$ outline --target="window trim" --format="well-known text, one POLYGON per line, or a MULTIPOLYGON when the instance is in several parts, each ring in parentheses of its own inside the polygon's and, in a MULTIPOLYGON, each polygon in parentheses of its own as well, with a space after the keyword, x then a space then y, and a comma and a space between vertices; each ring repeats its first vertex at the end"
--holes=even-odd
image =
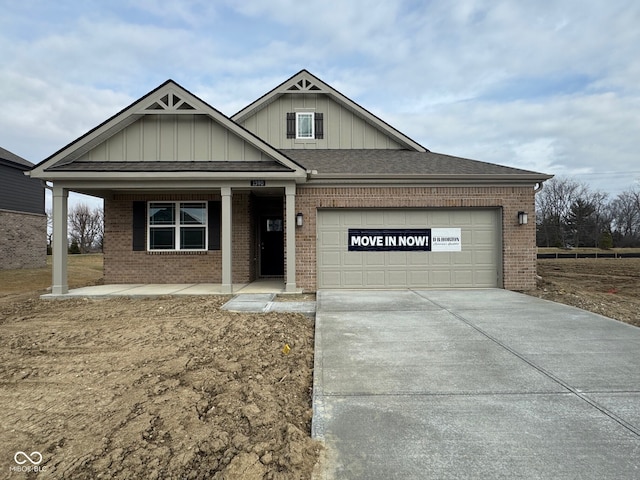
POLYGON ((149 252, 203 252, 208 251, 209 243, 209 202, 205 200, 179 200, 175 201, 155 200, 147 201, 146 224, 146 250, 149 252), (154 228, 172 228, 175 248, 169 249, 151 248, 151 230, 154 228), (151 225, 151 204, 172 204, 174 208, 174 218, 172 224, 167 224, 151 225), (180 248, 182 230, 186 228, 197 228, 204 229, 204 248, 180 248), (203 223, 194 224, 182 223, 181 218, 181 206, 185 204, 202 204, 204 208, 203 223))
POLYGON ((295 111, 296 116, 295 127, 295 140, 303 140, 307 141, 311 140, 315 140, 315 111, 295 111), (300 136, 300 116, 310 116, 310 125, 311 127, 310 136, 300 136))

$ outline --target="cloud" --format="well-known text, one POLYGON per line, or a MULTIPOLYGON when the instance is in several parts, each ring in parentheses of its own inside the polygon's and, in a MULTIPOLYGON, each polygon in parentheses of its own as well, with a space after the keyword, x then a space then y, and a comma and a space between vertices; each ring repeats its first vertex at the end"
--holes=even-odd
MULTIPOLYGON (((591 175, 601 171, 637 172, 638 128, 640 61, 636 48, 640 43, 640 3, 631 0, 531 2, 501 0, 417 1, 354 0, 348 1, 247 0, 240 2, 125 0, 105 2, 44 1, 12 2, 4 6, 0 24, 0 51, 9 52, 0 66, 0 100, 5 108, 0 114, 0 145, 37 162, 171 77, 226 114, 231 115, 304 67, 425 146, 436 151, 552 173, 579 174, 590 181, 608 181, 613 177, 591 175)), ((618 185, 626 178, 615 177, 618 185)))

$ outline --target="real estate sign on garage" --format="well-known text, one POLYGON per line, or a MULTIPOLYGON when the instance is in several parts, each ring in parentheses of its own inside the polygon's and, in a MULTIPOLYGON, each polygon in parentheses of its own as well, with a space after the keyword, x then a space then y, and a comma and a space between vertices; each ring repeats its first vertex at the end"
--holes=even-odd
POLYGON ((348 251, 461 251, 461 229, 457 228, 436 229, 348 229, 348 251))

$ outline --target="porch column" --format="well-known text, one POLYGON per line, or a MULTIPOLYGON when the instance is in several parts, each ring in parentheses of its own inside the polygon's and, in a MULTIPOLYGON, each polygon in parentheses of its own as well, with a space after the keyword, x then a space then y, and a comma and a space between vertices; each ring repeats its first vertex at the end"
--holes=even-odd
POLYGON ((296 220, 295 203, 296 185, 285 186, 286 202, 286 275, 285 292, 296 292, 296 243, 295 239, 296 235, 296 220))
POLYGON ((232 281, 232 194, 231 187, 221 187, 221 194, 222 199, 221 208, 221 232, 222 240, 221 244, 222 256, 222 289, 223 293, 232 293, 233 288, 232 281))
POLYGON ((68 215, 68 190, 54 185, 53 190, 53 221, 52 258, 52 294, 64 294, 68 293, 67 267, 68 245, 67 241, 68 231, 67 223, 68 215))

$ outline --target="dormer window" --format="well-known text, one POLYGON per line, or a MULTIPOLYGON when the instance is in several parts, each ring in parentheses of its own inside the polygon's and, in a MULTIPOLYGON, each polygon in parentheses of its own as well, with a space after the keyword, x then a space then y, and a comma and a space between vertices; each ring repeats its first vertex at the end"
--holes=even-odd
POLYGON ((287 113, 286 121, 287 139, 306 140, 323 139, 323 113, 308 111, 302 111, 296 112, 287 113))
POLYGON ((296 112, 296 139, 314 139, 314 112, 296 112))

